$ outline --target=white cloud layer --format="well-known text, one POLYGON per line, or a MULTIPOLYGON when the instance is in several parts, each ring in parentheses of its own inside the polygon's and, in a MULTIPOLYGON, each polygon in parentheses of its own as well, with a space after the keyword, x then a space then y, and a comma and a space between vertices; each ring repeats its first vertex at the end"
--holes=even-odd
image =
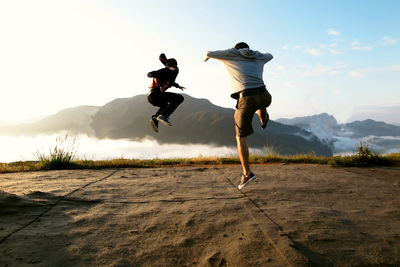
POLYGON ((313 48, 308 48, 310 47, 306 48, 303 51, 303 52, 314 56, 318 56, 322 54, 321 50, 320 50, 313 48))
POLYGON ((328 34, 331 35, 336 36, 340 36, 340 32, 339 32, 336 30, 331 28, 329 29, 328 30, 328 34))
POLYGON ((373 50, 373 46, 369 45, 365 45, 360 42, 361 41, 356 40, 351 43, 351 48, 352 50, 361 51, 369 51, 373 50))
POLYGON ((383 37, 381 41, 382 45, 387 46, 395 45, 398 42, 390 37, 386 36, 384 37, 383 37))
POLYGON ((286 68, 282 65, 276 65, 278 66, 274 66, 270 68, 266 69, 266 73, 269 75, 275 76, 284 75, 286 74, 286 68))
POLYGON ((355 78, 361 78, 363 77, 368 73, 372 71, 369 69, 358 69, 360 70, 356 70, 350 71, 348 72, 348 76, 355 78))
MULTIPOLYGON (((292 50, 298 50, 302 49, 302 52, 309 55, 316 56, 321 56, 325 54, 336 55, 343 54, 343 51, 339 50, 339 45, 336 43, 331 43, 329 44, 319 44, 317 48, 309 46, 300 45, 296 45, 292 47, 292 50)), ((352 43, 352 47, 363 49, 367 49, 369 48, 361 47, 357 47, 360 43, 356 41, 352 43)), ((289 45, 285 45, 282 49, 285 50, 289 49, 289 45)))
POLYGON ((332 66, 321 64, 319 63, 314 66, 304 65, 299 67, 297 73, 300 76, 310 77, 312 76, 333 75, 339 74, 344 72, 346 65, 342 63, 335 63, 337 64, 332 66))
POLYGON ((343 54, 342 53, 341 51, 340 53, 340 51, 336 49, 330 49, 332 48, 328 49, 329 53, 333 55, 343 54))
POLYGON ((400 65, 393 65, 391 66, 378 68, 377 70, 384 72, 399 72, 400 70, 400 65))
MULTIPOLYGON (((33 153, 37 152, 47 154, 49 150, 57 146, 64 149, 69 152, 77 152, 73 154, 79 159, 100 160, 120 158, 132 159, 176 158, 177 156, 181 158, 223 156, 237 156, 237 152, 236 147, 217 147, 209 145, 193 144, 184 145, 180 144, 160 144, 154 140, 145 140, 138 142, 125 139, 112 140, 110 139, 98 139, 89 137, 85 135, 75 136, 76 140, 75 147, 72 143, 72 139, 67 139, 63 144, 55 141, 58 135, 41 135, 29 137, 27 136, 8 136, 0 135, 0 146, 3 148, 0 151, 0 162, 10 162, 32 160, 37 160, 33 153)), ((250 153, 259 154, 263 154, 263 150, 250 148, 250 153)))

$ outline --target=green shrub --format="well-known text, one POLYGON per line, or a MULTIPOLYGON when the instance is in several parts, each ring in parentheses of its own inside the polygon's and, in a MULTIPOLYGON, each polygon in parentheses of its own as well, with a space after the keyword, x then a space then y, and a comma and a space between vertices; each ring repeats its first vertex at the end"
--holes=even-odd
POLYGON ((70 139, 67 134, 63 137, 56 137, 56 144, 54 148, 50 148, 48 154, 39 152, 34 153, 39 162, 41 166, 41 168, 46 170, 67 169, 77 165, 72 161, 75 159, 76 147, 76 137, 70 139))
POLYGON ((265 144, 264 147, 264 151, 266 156, 269 157, 276 157, 280 155, 279 149, 278 148, 275 144, 275 143, 271 144, 265 144))

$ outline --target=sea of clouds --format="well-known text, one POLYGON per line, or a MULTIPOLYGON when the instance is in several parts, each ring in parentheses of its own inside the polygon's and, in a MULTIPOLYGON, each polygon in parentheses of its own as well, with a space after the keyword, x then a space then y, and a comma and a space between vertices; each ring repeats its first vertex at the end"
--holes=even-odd
MULTIPOLYGON (((85 135, 73 137, 69 137, 62 143, 55 141, 61 136, 57 135, 19 136, 12 136, 0 135, 0 162, 6 163, 18 161, 26 161, 37 160, 36 153, 47 154, 48 156, 50 150, 57 146, 69 151, 73 151, 77 159, 98 160, 121 158, 132 159, 130 158, 141 159, 166 158, 186 158, 204 156, 202 157, 223 156, 237 156, 237 152, 236 147, 219 147, 207 145, 188 144, 160 144, 154 140, 134 141, 123 139, 117 140, 92 138, 85 135)), ((262 154, 265 152, 258 149, 250 149, 250 153, 255 154, 262 154)))

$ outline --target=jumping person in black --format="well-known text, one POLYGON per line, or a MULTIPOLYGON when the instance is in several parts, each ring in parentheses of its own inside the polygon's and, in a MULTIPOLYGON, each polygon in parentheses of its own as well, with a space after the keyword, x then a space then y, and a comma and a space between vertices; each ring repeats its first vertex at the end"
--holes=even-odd
POLYGON ((159 57, 159 59, 163 64, 166 67, 155 71, 149 72, 147 76, 150 78, 153 78, 152 83, 150 86, 150 91, 147 98, 149 102, 154 106, 160 107, 154 116, 153 115, 150 121, 152 128, 155 132, 158 132, 158 121, 166 125, 170 126, 172 125, 169 121, 169 117, 175 110, 184 100, 183 96, 179 94, 168 92, 165 91, 172 86, 176 87, 182 90, 186 88, 174 82, 179 72, 177 65, 177 61, 173 58, 168 59, 163 52, 159 57))

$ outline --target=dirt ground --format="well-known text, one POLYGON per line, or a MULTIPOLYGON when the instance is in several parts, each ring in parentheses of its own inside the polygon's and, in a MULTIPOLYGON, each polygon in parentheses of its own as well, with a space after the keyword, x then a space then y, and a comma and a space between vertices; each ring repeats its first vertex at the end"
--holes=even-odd
POLYGON ((400 168, 337 168, 324 165, 280 164, 252 165, 257 179, 241 191, 236 188, 240 178, 240 165, 225 165, 166 168, 99 170, 71 170, 4 174, 0 174, 0 266, 343 266, 400 265, 400 168))

